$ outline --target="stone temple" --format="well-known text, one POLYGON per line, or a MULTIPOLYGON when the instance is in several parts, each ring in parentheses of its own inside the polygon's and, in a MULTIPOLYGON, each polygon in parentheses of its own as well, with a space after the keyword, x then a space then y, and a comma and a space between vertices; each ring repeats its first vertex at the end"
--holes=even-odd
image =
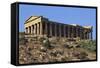
POLYGON ((24 24, 25 30, 25 34, 28 38, 28 36, 33 37, 33 36, 46 37, 59 37, 63 38, 74 39, 79 38, 83 40, 87 40, 90 39, 91 41, 92 37, 92 31, 93 27, 91 26, 82 26, 75 24, 66 24, 53 21, 50 21, 49 19, 42 16, 31 16, 30 18, 26 20, 24 24))

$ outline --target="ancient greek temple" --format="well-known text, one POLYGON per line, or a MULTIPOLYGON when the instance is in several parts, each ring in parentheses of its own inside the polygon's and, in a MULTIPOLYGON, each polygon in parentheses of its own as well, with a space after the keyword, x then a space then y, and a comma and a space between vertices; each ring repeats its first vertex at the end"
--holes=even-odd
POLYGON ((70 25, 72 24, 66 24, 57 22, 51 21, 49 19, 42 16, 31 16, 29 19, 28 18, 24 24, 25 26, 25 34, 27 35, 40 36, 55 37, 73 38, 88 39, 92 39, 92 31, 93 27, 91 26, 82 26, 75 24, 70 25))

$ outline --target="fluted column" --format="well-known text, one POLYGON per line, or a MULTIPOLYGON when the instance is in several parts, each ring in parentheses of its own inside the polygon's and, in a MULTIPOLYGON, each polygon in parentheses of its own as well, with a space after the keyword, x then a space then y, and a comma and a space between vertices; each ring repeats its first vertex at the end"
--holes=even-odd
POLYGON ((69 33, 70 36, 68 37, 72 38, 72 27, 70 25, 69 29, 70 33, 69 31, 70 35, 69 33))
POLYGON ((68 39, 68 24, 66 27, 66 36, 68 39))
POLYGON ((52 36, 52 23, 50 23, 50 36, 52 36))
POLYGON ((39 35, 39 23, 37 23, 37 35, 39 35))
POLYGON ((61 37, 61 24, 59 24, 59 37, 61 37))
POLYGON ((83 37, 85 40, 85 29, 83 29, 83 37))
POLYGON ((70 25, 68 25, 68 38, 70 38, 70 25))
POLYGON ((88 33, 86 31, 86 41, 88 37, 88 33))
POLYGON ((29 34, 31 34, 31 27, 29 25, 29 34))
POLYGON ((77 36, 79 39, 79 27, 77 27, 77 36))
POLYGON ((73 26, 71 26, 71 32, 72 30, 71 34, 71 38, 73 38, 73 26))
POLYGON ((56 26, 57 26, 55 22, 55 29, 54 27, 55 32, 54 30, 55 36, 57 36, 56 26))
POLYGON ((36 25, 34 25, 34 33, 36 36, 36 25))
POLYGON ((88 33, 88 40, 89 38, 89 31, 88 33))
POLYGON ((80 27, 78 27, 78 36, 80 39, 80 27))
POLYGON ((33 34, 33 27, 31 26, 30 25, 31 29, 31 34, 33 34))
POLYGON ((84 35, 84 39, 86 39, 86 32, 84 35))
POLYGON ((34 33, 33 30, 34 32, 33 26, 32 24, 31 29, 31 33, 34 34, 34 33))
POLYGON ((76 32, 76 39, 77 37, 77 26, 75 30, 76 32))
POLYGON ((29 27, 27 27, 27 35, 29 32, 29 27))
POLYGON ((91 32, 91 41, 92 39, 92 30, 91 32))
POLYGON ((92 33, 93 29, 92 31, 93 27, 91 27, 91 41, 92 39, 92 33))
POLYGON ((81 39, 83 39, 83 29, 81 27, 81 39))
POLYGON ((45 23, 45 35, 48 35, 47 29, 48 31, 47 27, 47 23, 45 21, 44 25, 45 23))
POLYGON ((30 32, 29 27, 27 27, 28 31, 28 35, 29 34, 29 30, 30 32))
POLYGON ((64 37, 66 37, 66 25, 64 25, 64 37))
POLYGON ((42 28, 43 24, 42 21, 41 23, 40 21, 40 35, 43 35, 43 26, 42 28))
POLYGON ((40 22, 38 23, 39 27, 38 29, 39 31, 39 36, 40 34, 40 22))
POLYGON ((84 33, 83 28, 81 29, 82 35, 82 39, 84 39, 84 33))
POLYGON ((87 33, 86 31, 85 38, 86 40, 87 38, 87 33))
POLYGON ((25 33, 28 33, 28 28, 26 26, 25 31, 25 33))
POLYGON ((82 39, 82 28, 80 26, 80 39, 82 39))

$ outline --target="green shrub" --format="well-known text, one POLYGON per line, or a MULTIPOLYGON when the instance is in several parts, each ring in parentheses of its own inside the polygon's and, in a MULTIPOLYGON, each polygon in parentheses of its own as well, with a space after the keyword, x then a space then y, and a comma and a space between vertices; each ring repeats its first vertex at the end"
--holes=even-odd
POLYGON ((70 49, 74 47, 72 45, 64 44, 63 43, 63 47, 66 48, 70 49))
POLYGON ((19 38, 19 43, 20 45, 24 45, 29 41, 27 39, 23 38, 19 38))
POLYGON ((51 47, 50 41, 48 39, 44 39, 46 40, 43 40, 43 44, 42 44, 44 47, 49 48, 51 47))
POLYGON ((95 40, 91 40, 93 41, 82 41, 78 44, 80 44, 82 48, 92 51, 96 51, 96 44, 95 40))
POLYGON ((46 39, 44 37, 40 37, 39 40, 42 44, 44 42, 42 41, 46 39))
POLYGON ((87 58, 88 54, 85 52, 80 52, 80 55, 76 57, 79 59, 82 59, 83 60, 87 58))
POLYGON ((47 51, 47 49, 43 47, 42 48, 41 46, 40 51, 45 52, 47 51))

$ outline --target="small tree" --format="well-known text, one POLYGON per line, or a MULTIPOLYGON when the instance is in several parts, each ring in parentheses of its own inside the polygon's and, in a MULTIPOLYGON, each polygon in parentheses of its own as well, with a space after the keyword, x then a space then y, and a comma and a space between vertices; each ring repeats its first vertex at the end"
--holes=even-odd
POLYGON ((42 44, 45 39, 44 37, 40 37, 39 40, 42 44))
POLYGON ((95 40, 90 41, 92 40, 88 41, 81 41, 79 44, 82 46, 80 47, 91 51, 96 51, 96 44, 95 40))
POLYGON ((44 41, 43 39, 43 45, 44 47, 49 48, 51 47, 50 42, 48 38, 47 37, 44 41))

